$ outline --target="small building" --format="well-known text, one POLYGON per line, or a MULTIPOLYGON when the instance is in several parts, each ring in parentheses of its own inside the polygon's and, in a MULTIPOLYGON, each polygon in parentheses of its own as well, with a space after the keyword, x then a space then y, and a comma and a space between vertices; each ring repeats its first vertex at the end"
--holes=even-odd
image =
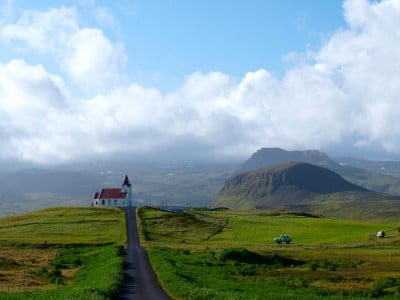
POLYGON ((131 184, 129 179, 127 175, 126 175, 123 183, 121 188, 104 188, 99 192, 95 192, 93 199, 92 206, 97 207, 128 207, 132 206, 133 200, 132 184, 131 184))

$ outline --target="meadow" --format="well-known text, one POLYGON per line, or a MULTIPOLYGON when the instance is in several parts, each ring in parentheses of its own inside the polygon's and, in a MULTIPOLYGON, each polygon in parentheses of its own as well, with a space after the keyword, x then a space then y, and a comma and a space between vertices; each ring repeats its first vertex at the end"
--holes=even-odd
POLYGON ((398 248, 400 237, 397 223, 367 223, 320 218, 310 215, 260 211, 204 210, 194 209, 179 213, 161 211, 153 208, 140 208, 138 214, 141 219, 142 238, 150 254, 151 261, 164 288, 177 299, 321 299, 362 299, 371 298, 398 299, 400 295, 400 252, 398 248), (292 244, 276 245, 272 239, 282 233, 288 234, 294 239, 292 244), (377 239, 375 235, 377 230, 384 230, 389 234, 383 239, 377 239))
POLYGON ((109 299, 118 292, 123 280, 123 245, 126 241, 125 228, 125 213, 118 209, 76 208, 51 208, 27 214, 11 216, 0 219, 0 298, 5 300, 22 299, 109 299))

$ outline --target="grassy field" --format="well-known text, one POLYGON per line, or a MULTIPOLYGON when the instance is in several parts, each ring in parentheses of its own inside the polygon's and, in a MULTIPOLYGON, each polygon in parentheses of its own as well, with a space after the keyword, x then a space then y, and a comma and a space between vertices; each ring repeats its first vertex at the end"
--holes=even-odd
POLYGON ((227 218, 226 226, 216 235, 211 238, 210 242, 218 244, 241 245, 274 245, 273 238, 285 233, 289 234, 294 237, 294 244, 305 245, 336 244, 366 242, 380 230, 385 230, 387 237, 386 241, 399 238, 396 223, 367 223, 308 217, 292 215, 285 215, 267 216, 260 214, 249 213, 244 215, 235 215, 228 212, 222 213, 218 212, 216 213, 210 212, 209 214, 216 217, 227 218))
POLYGON ((123 279, 123 269, 122 245, 126 242, 125 227, 125 214, 119 209, 74 208, 53 208, 26 214, 0 218, 0 300, 23 299, 108 299, 118 291, 123 279))
POLYGON ((65 244, 88 245, 92 244, 97 245, 101 244, 120 243, 124 242, 125 236, 125 226, 124 213, 119 210, 112 210, 88 208, 50 208, 31 213, 6 217, 0 219, 0 244, 4 245, 11 244, 21 244, 38 245, 43 243, 59 245, 65 244))
POLYGON ((141 219, 142 236, 150 254, 150 258, 164 287, 175 297, 181 299, 319 299, 323 297, 329 299, 364 299, 372 297, 390 299, 398 299, 400 295, 400 252, 398 248, 400 237, 395 223, 366 223, 334 220, 276 212, 236 211, 224 210, 209 211, 205 210, 189 210, 184 213, 163 212, 152 208, 140 208, 138 214, 141 219), (292 245, 275 245, 272 238, 286 232, 295 240, 292 245), (376 230, 385 230, 389 233, 387 238, 380 240, 374 237, 376 230))

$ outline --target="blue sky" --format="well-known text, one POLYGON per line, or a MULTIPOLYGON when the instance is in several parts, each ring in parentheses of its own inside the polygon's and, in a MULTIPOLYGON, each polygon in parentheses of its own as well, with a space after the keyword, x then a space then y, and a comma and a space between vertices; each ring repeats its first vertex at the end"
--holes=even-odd
MULTIPOLYGON (((245 73, 263 68, 268 70, 280 78, 292 65, 283 58, 290 52, 302 53, 319 48, 323 42, 336 31, 345 26, 342 10, 342 1, 289 0, 271 1, 254 0, 247 3, 240 1, 188 1, 178 0, 156 1, 152 0, 140 1, 53 1, 15 0, 13 5, 14 11, 11 19, 17 18, 21 10, 32 9, 45 10, 50 7, 71 6, 77 7, 81 25, 91 27, 101 27, 111 40, 124 42, 128 58, 126 70, 130 77, 146 86, 155 86, 162 90, 170 90, 180 84, 185 76, 196 71, 208 72, 213 71, 220 71, 239 78, 245 73), (103 8, 114 19, 111 23, 102 21, 98 22, 94 16, 97 8, 103 8)), ((31 57, 32 63, 44 63, 51 68, 55 68, 51 61, 42 56, 31 57)), ((1 52, 0 61, 15 56, 14 52, 1 52)))
POLYGON ((397 98, 400 93, 400 40, 397 32, 400 27, 400 0, 341 0, 217 1, 106 1, 96 0, 60 1, 0 0, 0 147, 0 159, 15 159, 42 163, 61 162, 112 156, 134 156, 150 160, 162 156, 177 159, 244 159, 261 147, 279 147, 291 150, 316 149, 343 156, 359 156, 377 159, 400 158, 400 103, 397 98))

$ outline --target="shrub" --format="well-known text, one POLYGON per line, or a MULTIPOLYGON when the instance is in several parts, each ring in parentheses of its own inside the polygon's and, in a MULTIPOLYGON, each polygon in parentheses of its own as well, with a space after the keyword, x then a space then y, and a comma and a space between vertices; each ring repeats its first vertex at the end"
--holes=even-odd
POLYGON ((399 294, 400 284, 400 278, 388 277, 381 279, 377 281, 373 287, 371 289, 371 296, 374 297, 380 297, 389 294, 395 294, 395 293, 399 294))
POLYGON ((318 269, 324 269, 334 271, 336 271, 339 265, 336 263, 332 261, 326 260, 328 259, 324 259, 322 260, 315 260, 308 263, 308 266, 310 270, 315 271, 318 269))
POLYGON ((271 255, 262 255, 248 250, 244 248, 229 248, 223 250, 220 256, 220 261, 225 261, 229 260, 241 263, 256 264, 272 266, 290 266, 299 265, 303 263, 303 262, 279 255, 275 253, 271 255))

